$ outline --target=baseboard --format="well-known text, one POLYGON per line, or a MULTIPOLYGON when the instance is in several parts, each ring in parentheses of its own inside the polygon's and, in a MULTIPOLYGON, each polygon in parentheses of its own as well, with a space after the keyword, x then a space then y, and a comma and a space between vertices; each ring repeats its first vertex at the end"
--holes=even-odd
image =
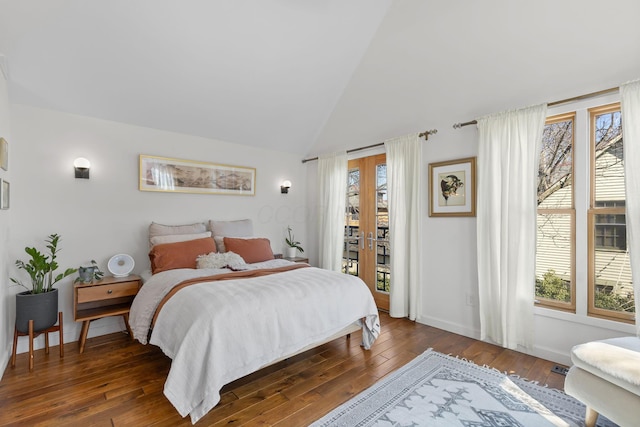
POLYGON ((480 331, 475 329, 469 328, 467 326, 452 322, 444 321, 440 319, 429 316, 422 315, 415 320, 420 323, 450 332, 465 336, 471 338, 475 339, 480 340, 480 331))
POLYGON ((0 353, 0 368, 1 370, 0 375, 0 379, 2 379, 3 375, 7 368, 11 354, 8 346, 7 351, 0 353))
MULTIPOLYGON (((423 324, 475 339, 480 340, 480 330, 473 329, 463 325, 452 322, 445 321, 429 316, 421 316, 415 320, 423 324)), ((571 366, 570 356, 568 354, 546 347, 538 346, 534 345, 534 347, 530 352, 520 348, 517 351, 537 357, 555 362, 567 366, 571 366)))
POLYGON ((566 366, 571 366, 572 364, 571 359, 569 354, 563 353, 547 347, 535 346, 532 351, 526 353, 533 356, 544 359, 552 361, 566 366))

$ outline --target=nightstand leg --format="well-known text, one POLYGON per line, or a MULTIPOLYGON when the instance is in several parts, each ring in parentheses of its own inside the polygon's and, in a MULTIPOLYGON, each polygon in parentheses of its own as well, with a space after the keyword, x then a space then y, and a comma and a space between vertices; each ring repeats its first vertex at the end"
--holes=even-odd
POLYGON ((90 323, 90 320, 85 320, 82 325, 80 337, 79 342, 80 349, 79 350, 80 353, 83 353, 84 351, 86 341, 89 327, 90 323))
POLYGON ((130 329, 129 320, 129 315, 130 314, 126 313, 122 315, 122 316, 129 335, 132 340, 133 338, 133 333, 131 327, 130 329))
POLYGON ((34 339, 34 335, 33 320, 29 320, 28 326, 29 330, 29 371, 32 371, 34 367, 34 345, 33 341, 34 339))

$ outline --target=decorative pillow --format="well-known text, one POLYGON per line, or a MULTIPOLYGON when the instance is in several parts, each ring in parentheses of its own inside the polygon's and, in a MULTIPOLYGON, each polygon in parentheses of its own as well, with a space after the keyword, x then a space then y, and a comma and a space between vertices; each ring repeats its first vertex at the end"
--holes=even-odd
POLYGON ((227 252, 227 248, 224 245, 224 238, 227 237, 236 237, 240 239, 245 239, 248 237, 244 236, 213 236, 213 241, 216 242, 216 247, 218 250, 218 252, 227 252))
POLYGON ((249 264, 274 259, 274 256, 270 245, 270 241, 266 238, 254 238, 248 239, 224 237, 223 241, 227 251, 233 252, 241 256, 245 262, 249 264))
POLYGON ((187 268, 195 269, 197 267, 196 262, 196 258, 200 255, 211 253, 216 250, 214 241, 210 238, 203 238, 194 240, 172 243, 159 244, 154 246, 150 251, 149 256, 151 263, 151 269, 153 274, 172 269, 187 268))
POLYGON ((253 227, 251 219, 242 219, 244 220, 226 221, 217 221, 209 220, 209 229, 212 233, 213 236, 234 237, 249 237, 253 236, 253 227))
POLYGON ((206 233, 187 234, 183 234, 163 235, 155 236, 150 238, 150 242, 152 246, 159 244, 180 242, 205 238, 211 238, 211 232, 204 232, 206 233))
POLYGON ((196 261, 198 269, 208 268, 219 269, 226 267, 228 267, 233 270, 244 270, 248 268, 243 258, 234 252, 226 252, 224 253, 211 253, 207 255, 202 255, 198 256, 196 261))
POLYGON ((201 222, 202 223, 198 223, 183 225, 165 225, 152 222, 149 228, 149 234, 150 244, 152 247, 151 239, 156 236, 172 235, 181 234, 194 234, 207 232, 206 224, 201 222))

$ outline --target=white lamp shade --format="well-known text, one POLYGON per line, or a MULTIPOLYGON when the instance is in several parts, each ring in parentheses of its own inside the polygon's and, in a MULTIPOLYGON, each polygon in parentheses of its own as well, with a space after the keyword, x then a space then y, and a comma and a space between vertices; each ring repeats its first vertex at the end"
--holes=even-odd
POLYGON ((290 180, 286 180, 282 182, 281 186, 283 187, 287 187, 287 188, 291 187, 291 182, 290 180))
POLYGON ((81 157, 77 158, 76 158, 73 164, 75 168, 89 169, 91 165, 90 166, 90 162, 88 159, 81 157))

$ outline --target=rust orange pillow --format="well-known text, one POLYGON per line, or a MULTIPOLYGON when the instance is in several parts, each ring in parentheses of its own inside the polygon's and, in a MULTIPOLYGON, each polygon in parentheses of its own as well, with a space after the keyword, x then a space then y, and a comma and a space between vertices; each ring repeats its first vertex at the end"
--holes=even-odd
POLYGON ((196 268, 196 258, 200 255, 208 254, 216 251, 215 241, 211 238, 202 238, 188 241, 155 245, 150 251, 149 256, 151 263, 151 269, 153 274, 172 269, 187 268, 196 268))
POLYGON ((224 245, 227 251, 233 252, 241 256, 246 263, 255 263, 275 259, 268 238, 238 238, 224 237, 224 245))

